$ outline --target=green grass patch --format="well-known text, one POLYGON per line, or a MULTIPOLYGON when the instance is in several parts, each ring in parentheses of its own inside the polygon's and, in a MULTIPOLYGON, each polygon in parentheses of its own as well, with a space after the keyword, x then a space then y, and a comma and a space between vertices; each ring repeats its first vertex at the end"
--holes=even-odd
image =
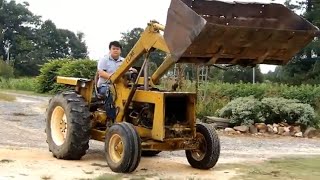
POLYGON ((23 77, 25 78, 11 79, 6 79, 0 78, 0 89, 7 89, 16 90, 31 91, 35 91, 36 85, 36 79, 31 77, 23 77))
POLYGON ((10 102, 16 100, 16 97, 15 96, 3 93, 0 92, 0 101, 9 101, 10 102))
POLYGON ((279 179, 283 180, 302 179, 306 179, 311 180, 320 178, 320 156, 315 157, 289 157, 276 159, 272 159, 263 163, 255 164, 251 163, 241 164, 228 164, 220 165, 216 170, 223 169, 235 169, 240 175, 233 178, 233 179, 260 180, 279 179))

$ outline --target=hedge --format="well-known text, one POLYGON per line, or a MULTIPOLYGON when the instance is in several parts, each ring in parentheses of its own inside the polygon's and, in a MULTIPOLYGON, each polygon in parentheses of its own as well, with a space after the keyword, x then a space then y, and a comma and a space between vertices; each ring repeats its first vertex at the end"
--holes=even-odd
POLYGON ((252 96, 248 97, 243 97, 237 98, 228 103, 227 105, 218 111, 220 117, 229 118, 231 123, 235 125, 248 125, 260 122, 265 122, 266 124, 270 124, 283 122, 287 123, 291 125, 296 124, 302 125, 304 127, 316 127, 319 122, 315 115, 314 109, 308 104, 302 103, 297 100, 293 99, 277 98, 264 98, 260 101, 252 96))
POLYGON ((60 84, 56 84, 56 77, 59 76, 73 77, 82 78, 86 78, 93 79, 96 71, 97 66, 97 62, 92 60, 86 59, 58 59, 56 60, 52 60, 42 66, 40 70, 40 74, 37 78, 36 77, 37 81, 36 91, 40 93, 55 93, 65 88, 65 86, 60 84))
MULTIPOLYGON (((274 97, 276 98, 295 99, 302 103, 308 104, 312 106, 315 110, 317 115, 320 114, 320 86, 313 85, 309 85, 293 86, 283 84, 269 83, 254 84, 246 83, 231 84, 227 83, 209 83, 206 85, 200 85, 198 94, 205 94, 205 97, 201 95, 198 99, 198 108, 197 115, 200 117, 213 115, 217 115, 217 111, 222 108, 228 103, 233 100, 240 97, 245 97, 252 96, 260 101, 264 98, 270 98, 274 97)), ((192 85, 187 85, 188 86, 186 89, 194 91, 190 86, 192 85)))

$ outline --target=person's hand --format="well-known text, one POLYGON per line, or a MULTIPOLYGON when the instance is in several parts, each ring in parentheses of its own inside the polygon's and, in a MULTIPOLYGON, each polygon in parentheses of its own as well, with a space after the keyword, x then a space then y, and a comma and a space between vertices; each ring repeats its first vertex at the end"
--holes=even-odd
POLYGON ((138 73, 138 71, 134 68, 131 67, 129 70, 130 71, 135 72, 133 73, 138 73))

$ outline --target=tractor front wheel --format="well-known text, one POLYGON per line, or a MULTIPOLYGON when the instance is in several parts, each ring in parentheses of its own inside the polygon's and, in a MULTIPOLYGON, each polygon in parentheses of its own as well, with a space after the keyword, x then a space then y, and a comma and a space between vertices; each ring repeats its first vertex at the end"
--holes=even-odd
POLYGON ((199 169, 209 169, 215 166, 219 158, 220 154, 220 141, 217 133, 213 127, 207 124, 199 123, 196 126, 196 139, 199 143, 199 148, 195 150, 186 150, 186 156, 189 163, 192 167, 199 169))
POLYGON ((132 124, 125 122, 121 122, 123 123, 115 124, 108 129, 105 140, 105 149, 106 159, 109 166, 112 171, 119 173, 129 173, 134 171, 138 166, 140 162, 141 156, 141 141, 139 136, 132 124))
POLYGON ((51 151, 54 157, 59 159, 72 160, 79 160, 84 155, 89 147, 90 133, 90 113, 85 101, 81 96, 74 92, 64 92, 58 94, 51 99, 47 110, 46 123, 46 127, 45 131, 47 135, 47 142, 49 146, 49 151, 51 151))

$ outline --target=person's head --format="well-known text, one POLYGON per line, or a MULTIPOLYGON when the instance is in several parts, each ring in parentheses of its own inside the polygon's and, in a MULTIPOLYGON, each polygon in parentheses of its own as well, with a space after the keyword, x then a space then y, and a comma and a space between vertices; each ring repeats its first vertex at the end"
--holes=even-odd
POLYGON ((112 57, 112 58, 117 59, 120 57, 121 52, 122 48, 121 44, 117 41, 114 41, 110 42, 109 46, 110 54, 112 57))

